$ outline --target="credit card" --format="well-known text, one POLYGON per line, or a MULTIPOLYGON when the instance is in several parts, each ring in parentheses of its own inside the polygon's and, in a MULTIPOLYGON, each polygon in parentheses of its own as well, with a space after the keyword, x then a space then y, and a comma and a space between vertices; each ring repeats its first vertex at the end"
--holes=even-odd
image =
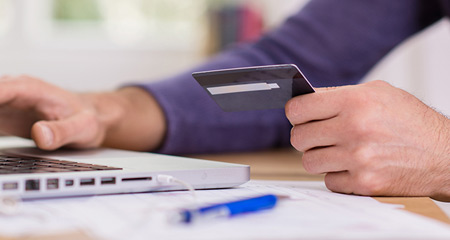
POLYGON ((292 64, 284 64, 282 65, 271 65, 251 67, 224 69, 210 71, 194 72, 192 75, 196 80, 222 109, 226 112, 284 108, 288 100, 296 96, 315 92, 312 86, 296 65, 292 64))

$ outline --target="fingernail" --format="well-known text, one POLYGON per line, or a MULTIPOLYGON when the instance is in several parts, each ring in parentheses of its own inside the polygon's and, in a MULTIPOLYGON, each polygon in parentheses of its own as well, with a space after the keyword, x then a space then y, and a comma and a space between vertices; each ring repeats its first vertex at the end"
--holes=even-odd
POLYGON ((47 146, 51 146, 53 143, 54 137, 53 133, 49 127, 45 125, 41 125, 41 131, 43 135, 43 140, 45 145, 47 146))

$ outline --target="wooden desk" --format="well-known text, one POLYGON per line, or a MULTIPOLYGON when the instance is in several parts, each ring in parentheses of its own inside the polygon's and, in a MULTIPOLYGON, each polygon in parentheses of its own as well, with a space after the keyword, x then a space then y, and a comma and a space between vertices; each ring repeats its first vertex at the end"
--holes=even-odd
MULTIPOLYGON (((193 156, 203 159, 220 161, 234 163, 246 164, 251 166, 251 178, 261 180, 281 180, 320 181, 324 179, 324 175, 313 175, 306 172, 302 166, 301 161, 301 153, 294 150, 286 149, 281 150, 253 153, 242 153, 218 155, 207 155, 193 156)), ((379 202, 401 204, 405 206, 405 210, 435 219, 450 224, 450 219, 430 198, 426 197, 375 197, 379 202)))

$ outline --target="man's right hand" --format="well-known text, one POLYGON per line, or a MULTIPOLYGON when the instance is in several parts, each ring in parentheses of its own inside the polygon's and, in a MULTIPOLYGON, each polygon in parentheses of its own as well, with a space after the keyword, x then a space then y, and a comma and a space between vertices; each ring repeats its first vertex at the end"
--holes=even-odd
POLYGON ((45 150, 53 150, 65 146, 76 148, 92 148, 102 146, 114 147, 133 150, 153 150, 161 143, 165 130, 164 117, 155 100, 144 90, 137 88, 125 88, 115 92, 84 94, 75 94, 35 78, 26 76, 0 78, 0 133, 33 139, 38 147, 45 150), (148 129, 148 123, 153 123, 153 128, 148 129))

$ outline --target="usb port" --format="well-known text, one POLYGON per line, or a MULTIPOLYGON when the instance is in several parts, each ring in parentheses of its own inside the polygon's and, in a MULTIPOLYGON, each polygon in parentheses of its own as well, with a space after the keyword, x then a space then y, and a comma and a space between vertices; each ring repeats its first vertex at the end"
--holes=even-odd
POLYGON ((28 191, 36 191, 40 189, 40 180, 38 179, 28 179, 30 180, 26 180, 25 185, 25 190, 28 191))
POLYGON ((93 178, 84 178, 86 179, 81 179, 80 182, 80 186, 93 185, 95 185, 95 179, 93 178))
POLYGON ((74 184, 74 180, 70 179, 66 179, 68 180, 65 180, 65 186, 73 186, 74 184))
POLYGON ((3 190, 17 190, 18 188, 18 183, 16 182, 6 182, 4 183, 3 184, 3 190))
POLYGON ((47 179, 47 189, 58 189, 59 187, 59 179, 47 179))
POLYGON ((104 177, 102 178, 101 179, 101 183, 102 185, 111 184, 115 184, 116 182, 116 178, 114 177, 104 177))

